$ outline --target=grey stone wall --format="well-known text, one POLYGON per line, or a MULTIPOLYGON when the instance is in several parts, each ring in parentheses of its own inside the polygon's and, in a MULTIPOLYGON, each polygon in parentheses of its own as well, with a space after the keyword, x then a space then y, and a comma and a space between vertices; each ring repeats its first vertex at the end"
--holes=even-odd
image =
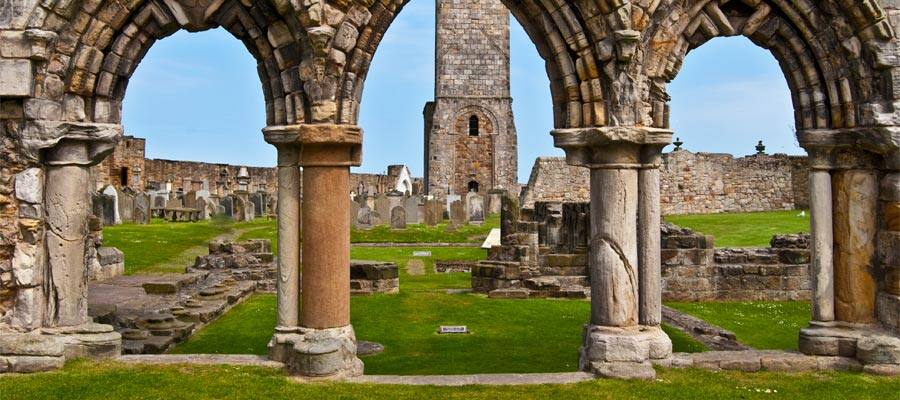
MULTIPOLYGON (((768 248, 714 248, 714 238, 669 224, 662 224, 661 231, 662 297, 667 301, 752 300, 809 300, 811 296, 809 235, 775 235, 768 248)), ((520 298, 543 297, 584 298, 589 296, 588 243, 590 236, 590 208, 588 203, 555 203, 537 202, 533 209, 521 209, 516 217, 508 206, 503 209, 501 220, 506 222, 501 244, 490 249, 488 259, 472 267, 472 289, 495 298, 520 298), (517 218, 517 223, 508 223, 510 218, 517 218)))
MULTIPOLYGON (((727 154, 697 153, 681 150, 664 154, 661 170, 661 212, 668 215, 702 213, 763 211, 805 208, 809 205, 808 182, 808 162, 806 156, 768 155, 755 155, 736 158, 727 154)), ((589 202, 589 169, 569 166, 562 157, 543 157, 536 159, 528 184, 523 192, 522 207, 531 208, 537 202, 589 202)))
POLYGON ((435 101, 427 104, 424 111, 425 127, 425 184, 427 193, 443 199, 448 192, 466 194, 470 182, 477 182, 481 193, 492 189, 504 189, 518 191, 516 130, 513 121, 509 88, 509 12, 499 0, 438 0, 437 4, 435 101), (479 136, 469 136, 469 120, 472 116, 478 119, 479 136))

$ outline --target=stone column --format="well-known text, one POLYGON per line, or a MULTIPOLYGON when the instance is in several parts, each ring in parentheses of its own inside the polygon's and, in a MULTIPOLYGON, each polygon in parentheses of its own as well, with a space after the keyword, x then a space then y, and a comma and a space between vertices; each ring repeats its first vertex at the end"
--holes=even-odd
POLYGON ((556 130, 552 132, 556 146, 565 149, 568 164, 591 168, 591 232, 589 266, 591 286, 591 322, 585 326, 583 346, 580 350, 580 368, 602 376, 625 376, 647 378, 656 376, 649 360, 671 356, 671 342, 659 326, 660 295, 659 254, 659 188, 657 167, 659 150, 671 141, 671 132, 667 130, 637 127, 610 127, 556 130), (647 293, 647 298, 641 302, 641 293, 647 293))
POLYGON ((837 321, 856 323, 875 323, 875 301, 877 288, 872 269, 875 255, 877 194, 878 190, 876 171, 869 170, 853 169, 834 172, 832 179, 834 194, 834 316, 837 321))
POLYGON ((812 169, 809 174, 811 229, 811 262, 813 289, 813 320, 820 321, 834 321, 834 292, 833 237, 832 177, 830 172, 826 169, 812 169))
POLYGON ((660 204, 660 181, 661 147, 655 146, 645 146, 642 150, 641 161, 644 165, 639 171, 638 176, 639 194, 638 235, 638 263, 640 267, 639 274, 639 321, 641 325, 658 326, 661 322, 661 263, 660 204))
POLYGON ((300 146, 296 132, 286 131, 274 126, 272 130, 264 130, 265 140, 277 148, 277 182, 278 186, 277 215, 278 258, 277 303, 277 331, 294 332, 299 324, 300 296, 300 187, 301 187, 299 166, 300 146))
POLYGON ((284 362, 290 372, 304 376, 321 377, 342 377, 362 374, 363 364, 356 356, 356 339, 350 320, 350 289, 349 260, 350 243, 349 188, 349 167, 360 165, 362 130, 355 126, 321 124, 266 128, 267 136, 277 131, 300 144, 300 163, 302 167, 303 201, 302 213, 303 229, 302 251, 303 257, 300 319, 298 328, 292 332, 277 332, 270 343, 270 358, 284 362))

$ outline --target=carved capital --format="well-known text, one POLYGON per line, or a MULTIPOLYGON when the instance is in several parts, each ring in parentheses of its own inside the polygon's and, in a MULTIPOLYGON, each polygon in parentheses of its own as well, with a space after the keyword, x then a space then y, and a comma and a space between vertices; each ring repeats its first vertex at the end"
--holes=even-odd
POLYGON ((94 165, 100 162, 112 151, 122 135, 123 130, 121 125, 116 124, 36 120, 27 123, 21 134, 24 149, 36 155, 44 153, 43 161, 48 165, 94 165))
POLYGON ((293 144, 301 145, 300 166, 359 166, 361 162, 363 130, 359 127, 354 125, 317 124, 301 124, 299 125, 271 126, 262 130, 267 141, 277 147, 293 144))
POLYGON ((659 154, 663 147, 671 143, 672 131, 665 129, 629 126, 631 127, 596 127, 572 129, 560 129, 550 132, 554 139, 554 145, 564 150, 568 164, 595 169, 599 168, 628 169, 657 168, 659 163, 659 154))

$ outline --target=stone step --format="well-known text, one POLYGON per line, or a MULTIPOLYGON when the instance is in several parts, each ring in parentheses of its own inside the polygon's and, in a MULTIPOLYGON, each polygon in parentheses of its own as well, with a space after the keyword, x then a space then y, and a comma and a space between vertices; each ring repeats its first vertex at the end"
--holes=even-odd
POLYGON ((544 276, 526 279, 524 282, 526 288, 533 290, 544 291, 542 290, 557 291, 570 287, 581 288, 589 286, 589 281, 587 276, 579 275, 574 276, 544 276))
POLYGON ((158 276, 141 284, 146 294, 177 294, 183 287, 194 284, 207 277, 210 274, 207 272, 196 272, 184 274, 158 276))

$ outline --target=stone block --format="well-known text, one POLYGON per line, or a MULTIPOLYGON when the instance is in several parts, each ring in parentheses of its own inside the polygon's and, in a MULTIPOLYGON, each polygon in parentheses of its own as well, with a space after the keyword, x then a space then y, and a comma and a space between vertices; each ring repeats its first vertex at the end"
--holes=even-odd
POLYGON ((0 355, 11 356, 34 356, 61 357, 64 352, 64 345, 53 337, 43 335, 36 333, 5 333, 0 336, 0 355))
POLYGON ((0 59, 0 97, 26 97, 32 95, 33 75, 31 61, 26 59, 0 59))
POLYGON ((589 369, 598 377, 617 379, 628 379, 651 380, 656 378, 656 373, 651 362, 632 363, 634 362, 592 362, 589 369))
POLYGON ((900 364, 900 338, 881 335, 871 335, 859 339, 856 346, 857 348, 856 355, 858 360, 865 364, 900 364))
POLYGON ((43 203, 43 171, 39 168, 29 168, 16 175, 15 180, 15 190, 16 198, 21 201, 31 203, 43 203))
MULTIPOLYGON (((49 371, 59 369, 63 367, 65 362, 65 358, 61 356, 13 356, 9 357, 5 357, 7 361, 9 371, 19 373, 28 373, 49 371)), ((0 364, 1 364, 4 357, 0 357, 0 364)))
POLYGON ((60 103, 55 101, 43 99, 31 98, 25 100, 24 107, 25 118, 35 120, 60 120, 62 116, 62 107, 60 103))

